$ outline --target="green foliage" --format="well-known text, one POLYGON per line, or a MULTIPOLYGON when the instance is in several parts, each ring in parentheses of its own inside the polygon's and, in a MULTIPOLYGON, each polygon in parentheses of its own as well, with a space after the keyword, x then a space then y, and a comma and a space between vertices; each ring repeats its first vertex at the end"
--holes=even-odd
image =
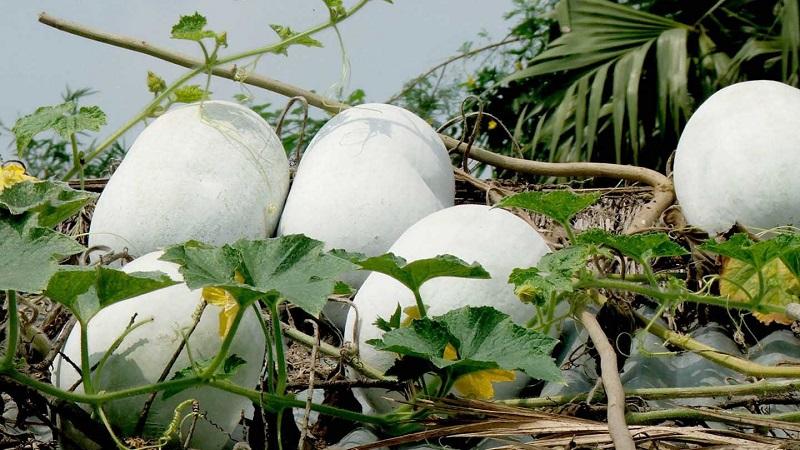
MULTIPOLYGON (((53 137, 41 137, 49 133, 41 133, 36 136, 31 136, 24 151, 26 165, 28 173, 38 178, 57 178, 63 176, 71 166, 71 145, 69 137, 64 138, 55 132, 53 137)), ((125 145, 115 141, 101 157, 92 161, 84 166, 84 175, 89 177, 109 176, 109 170, 115 161, 120 160, 126 151, 125 145)), ((88 88, 73 90, 67 89, 62 95, 64 104, 71 103, 75 105, 71 115, 80 113, 77 105, 81 99, 95 93, 88 88)), ((81 142, 84 133, 79 132, 75 135, 77 144, 82 147, 81 142)))
POLYGON ((77 267, 63 266, 50 277, 44 294, 52 300, 65 306, 72 312, 79 322, 85 326, 101 309, 112 304, 156 290, 173 285, 177 283, 161 272, 139 272, 130 274, 117 270, 104 267, 77 267))
POLYGON ((180 103, 193 103, 208 99, 211 93, 212 92, 205 91, 200 85, 185 85, 176 89, 173 93, 173 101, 180 103))
POLYGON ((755 242, 750 239, 746 234, 738 233, 727 240, 722 242, 717 242, 710 240, 701 245, 700 249, 739 260, 758 268, 762 267, 771 260, 779 257, 783 259, 787 266, 794 274, 798 274, 797 260, 800 253, 800 234, 781 234, 771 239, 755 242))
POLYGON ((20 231, 15 229, 5 221, 0 220, 0 290, 11 290, 32 293, 37 293, 43 291, 47 285, 48 281, 59 268, 58 261, 63 258, 80 252, 85 249, 72 239, 64 235, 45 228, 27 228, 20 231))
POLYGON ((549 192, 525 192, 517 194, 504 198, 496 205, 502 207, 516 207, 525 209, 537 213, 545 215, 562 224, 567 224, 578 213, 589 206, 597 202, 601 196, 599 193, 577 194, 567 190, 558 190, 549 192))
POLYGON ((574 292, 573 282, 580 274, 587 271, 586 264, 591 253, 588 247, 581 245, 573 245, 543 256, 537 267, 524 269, 518 268, 513 270, 507 281, 515 286, 515 294, 525 303, 531 303, 538 306, 542 306, 565 293, 574 292))
POLYGON ((463 307, 434 318, 425 318, 414 321, 410 327, 399 328, 384 334, 383 338, 368 341, 378 349, 429 360, 439 373, 452 380, 464 375, 481 370, 498 368, 508 370, 521 370, 535 379, 554 381, 561 379, 561 374, 550 355, 557 341, 550 337, 514 324, 508 316, 490 307, 463 307), (457 359, 448 359, 444 357, 445 346, 452 345, 457 353, 457 359))
POLYGON ((97 106, 82 107, 78 108, 77 104, 71 100, 59 105, 40 107, 33 113, 18 119, 12 129, 16 139, 17 149, 20 156, 24 156, 26 150, 34 137, 40 133, 51 130, 55 131, 62 139, 68 139, 76 133, 87 130, 92 131, 99 131, 100 127, 106 123, 105 113, 97 106))
POLYGON ((54 181, 26 181, 11 186, 0 192, 0 219, 9 213, 15 223, 22 223, 28 226, 52 227, 75 214, 98 195, 88 192, 71 189, 66 183, 54 181), (1 210, 8 210, 7 214, 1 210))
POLYGON ((484 279, 490 278, 490 274, 479 264, 475 262, 468 264, 462 260, 452 255, 441 255, 431 258, 422 259, 407 263, 405 259, 390 253, 368 258, 360 254, 351 254, 341 251, 334 251, 334 254, 349 260, 358 265, 361 269, 385 274, 397 280, 417 294, 424 283, 434 278, 445 277, 484 279))
POLYGON ((207 38, 219 39, 219 35, 215 32, 210 30, 206 30, 207 18, 197 12, 193 14, 181 16, 178 22, 172 27, 171 34, 171 38, 176 39, 189 40, 199 42, 207 38))
POLYGON ((166 89, 166 84, 165 80, 153 72, 152 71, 148 71, 146 80, 148 91, 156 95, 162 92, 166 89))
POLYGON ((402 310, 399 302, 395 310, 388 320, 378 317, 374 323, 377 328, 385 332, 390 331, 394 329, 400 328, 401 324, 402 310))
POLYGON ((323 47, 322 43, 315 39, 309 36, 302 36, 295 38, 298 34, 289 27, 276 24, 271 24, 270 27, 278 36, 283 41, 291 39, 293 40, 287 43, 275 51, 275 53, 282 54, 288 56, 288 48, 293 45, 299 45, 309 47, 323 47))
POLYGON ((654 258, 680 256, 688 253, 683 247, 671 241, 669 236, 665 233, 656 232, 627 235, 617 235, 601 229, 594 228, 577 235, 577 242, 586 245, 601 245, 618 251, 624 255, 630 257, 643 264, 647 263, 654 258))
POLYGON ((167 248, 161 259, 179 264, 186 283, 192 289, 207 287, 223 288, 232 294, 241 307, 246 307, 258 299, 274 302, 284 299, 315 316, 319 315, 329 296, 334 292, 337 279, 341 274, 357 269, 352 263, 323 251, 323 243, 301 235, 290 235, 266 240, 240 240, 233 244, 215 247, 192 241, 167 248), (237 271, 245 279, 244 283, 238 283, 235 279, 237 271))
MULTIPOLYGON (((222 380, 230 379, 234 376, 241 366, 245 365, 247 361, 235 354, 231 354, 225 359, 215 375, 215 379, 222 380)), ((209 368, 214 359, 214 357, 197 362, 192 366, 187 367, 180 370, 176 371, 170 381, 184 379, 200 373, 209 368)), ((187 389, 187 387, 172 387, 163 391, 161 399, 165 400, 187 389)))

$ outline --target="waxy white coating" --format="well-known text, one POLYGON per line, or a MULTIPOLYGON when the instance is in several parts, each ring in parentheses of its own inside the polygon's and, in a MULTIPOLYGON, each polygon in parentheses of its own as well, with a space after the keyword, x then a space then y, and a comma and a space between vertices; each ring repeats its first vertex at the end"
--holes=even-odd
POLYGON ((126 247, 131 255, 138 256, 163 247, 193 239, 216 245, 232 242, 242 238, 263 238, 273 236, 289 188, 289 166, 282 144, 269 125, 249 108, 233 103, 221 101, 206 101, 203 105, 193 104, 171 110, 152 122, 138 137, 109 181, 97 203, 90 229, 89 246, 106 245, 118 251, 126 247))
POLYGON ((721 89, 706 100, 691 117, 685 127, 679 141, 674 163, 674 185, 679 204, 689 224, 714 234, 729 230, 737 222, 755 231, 786 225, 800 225, 800 137, 800 90, 777 81, 757 80, 738 83, 721 89))
MULTIPOLYGON (((451 254, 469 263, 478 262, 490 273, 491 279, 438 278, 425 282, 420 292, 429 316, 437 316, 464 306, 491 306, 510 316, 515 323, 523 325, 536 313, 534 307, 523 303, 515 296, 513 285, 508 283, 508 277, 514 268, 528 268, 536 265, 541 257, 550 251, 546 242, 532 227, 510 212, 481 205, 459 205, 433 213, 410 227, 388 250, 410 262, 443 254, 451 254)), ((360 354, 363 361, 371 366, 385 371, 392 365, 395 357, 392 353, 376 350, 365 341, 382 337, 383 332, 373 324, 378 317, 389 319, 399 303, 402 309, 416 304, 412 292, 399 282, 383 274, 371 273, 355 297, 361 323, 359 338, 360 354)), ((380 389, 366 389, 363 394, 377 411, 386 411, 398 405, 380 398, 389 396, 388 391, 380 389)), ((515 395, 529 379, 519 372, 514 382, 495 384, 497 399, 515 395)), ((348 316, 345 337, 350 340, 355 324, 355 313, 348 316)))
MULTIPOLYGON (((95 387, 96 390, 117 390, 155 383, 195 320, 193 316, 201 302, 201 290, 190 290, 182 283, 108 306, 99 312, 88 324, 90 364, 94 365, 126 328, 134 314, 138 322, 152 317, 152 321, 132 331, 108 360, 95 387)), ((160 393, 152 406, 144 435, 157 438, 168 425, 178 404, 187 399, 195 399, 211 421, 230 434, 240 420, 242 411, 252 409, 250 401, 245 398, 209 387, 187 389, 163 401, 160 393)), ((265 351, 265 340, 259 321, 252 310, 248 310, 242 320, 229 353, 237 355, 247 361, 230 380, 236 384, 253 389, 258 383, 265 351)), ((222 342, 219 332, 218 306, 208 305, 188 342, 194 361, 200 361, 215 356, 222 342)), ((111 423, 128 435, 132 434, 147 394, 108 402, 103 408, 111 423)), ((158 260, 162 252, 153 252, 139 258, 124 266, 122 270, 128 273, 137 272, 161 271, 177 282, 183 279, 176 264, 158 260)), ((229 438, 205 420, 199 419, 192 440, 194 447, 208 449, 222 448, 229 438)), ((54 383, 62 389, 68 389, 80 378, 78 372, 60 357, 55 362, 54 383)), ((77 324, 66 341, 63 352, 73 362, 80 365, 80 324, 77 324)), ((168 380, 178 371, 191 365, 185 347, 170 371, 168 380)), ((84 391, 80 385, 76 391, 84 391)))
MULTIPOLYGON (((438 135, 426 122, 402 108, 381 104, 367 104, 350 108, 331 119, 314 137, 299 164, 278 229, 278 236, 301 233, 325 242, 327 249, 339 248, 372 256, 382 254, 411 225, 431 213, 453 205, 454 199, 454 177, 448 154, 438 135)), ((343 326, 347 311, 343 306, 331 304, 325 310, 326 316, 339 326, 343 326)), ((367 273, 353 273, 345 276, 345 281, 358 288, 366 277, 367 273)))

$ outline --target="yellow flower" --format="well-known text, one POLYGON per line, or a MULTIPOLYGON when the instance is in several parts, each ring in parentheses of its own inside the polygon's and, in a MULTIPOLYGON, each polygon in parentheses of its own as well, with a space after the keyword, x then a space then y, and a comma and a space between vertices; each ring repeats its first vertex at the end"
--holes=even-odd
MULTIPOLYGON (((465 397, 483 400, 493 399, 494 395, 493 383, 514 381, 517 374, 513 371, 498 369, 487 369, 470 373, 460 377, 454 382, 454 387, 461 395, 465 397)), ((449 343, 445 348, 442 357, 447 360, 456 360, 458 357, 456 349, 449 343)))
MULTIPOLYGON (((514 381, 517 374, 513 371, 498 369, 487 369, 470 373, 459 377, 454 383, 454 387, 462 396, 470 398, 485 400, 492 399, 494 396, 493 382, 505 382, 514 381)), ((412 321, 421 318, 418 307, 415 305, 404 308, 403 312, 406 316, 400 325, 406 327, 410 325, 412 321)), ((442 357, 447 360, 453 361, 458 359, 457 349, 451 344, 447 344, 444 350, 442 357)))
POLYGON ((487 128, 490 130, 494 130, 497 126, 498 125, 496 121, 494 120, 489 120, 487 128))
POLYGON ((6 188, 26 180, 36 180, 35 178, 25 174, 25 170, 23 166, 13 163, 0 167, 0 193, 6 188))
MULTIPOLYGON (((202 298, 209 304, 222 308, 219 314, 219 334, 222 339, 227 335, 239 310, 239 305, 235 298, 225 289, 214 287, 205 287, 202 292, 202 298)), ((239 283, 244 283, 244 277, 237 271, 234 278, 239 283)))
POLYGON ((406 327, 410 326, 413 321, 421 318, 421 316, 418 308, 415 304, 414 306, 410 306, 403 309, 403 312, 406 316, 401 323, 401 327, 406 327))
POLYGON ((467 79, 465 84, 466 84, 467 87, 472 88, 476 86, 476 81, 474 77, 470 75, 467 79))

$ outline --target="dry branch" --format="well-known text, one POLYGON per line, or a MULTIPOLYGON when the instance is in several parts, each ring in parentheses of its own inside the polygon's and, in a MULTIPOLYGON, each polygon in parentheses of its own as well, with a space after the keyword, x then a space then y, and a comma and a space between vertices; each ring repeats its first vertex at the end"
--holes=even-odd
POLYGON ((601 363, 601 377, 608 400, 607 405, 608 429, 616 449, 623 450, 632 450, 636 449, 625 419, 625 393, 619 376, 616 353, 602 329, 594 314, 584 309, 578 317, 586 330, 600 357, 601 363))

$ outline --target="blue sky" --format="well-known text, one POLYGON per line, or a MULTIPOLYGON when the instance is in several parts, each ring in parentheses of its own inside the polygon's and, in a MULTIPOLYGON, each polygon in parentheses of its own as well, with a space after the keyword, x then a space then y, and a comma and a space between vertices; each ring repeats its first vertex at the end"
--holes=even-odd
MULTIPOLYGON (((276 22, 300 30, 324 20, 328 14, 320 0, 208 0, 198 1, 172 0, 168 2, 156 0, 28 0, 24 2, 6 2, 0 9, 0 60, 5 61, 0 76, 0 121, 10 126, 20 114, 28 114, 38 106, 60 103, 60 95, 67 85, 72 88, 90 87, 100 92, 86 100, 86 104, 97 104, 108 113, 110 123, 99 132, 98 138, 110 133, 144 106, 150 95, 144 86, 147 70, 153 70, 169 81, 178 77, 185 69, 139 54, 79 38, 39 24, 36 17, 40 11, 100 29, 137 37, 154 44, 197 56, 199 51, 193 44, 169 39, 169 30, 180 15, 197 11, 209 17, 209 29, 228 31, 230 47, 225 51, 231 53, 274 42, 274 34, 267 25, 276 22)), ((374 0, 340 27, 350 67, 349 89, 364 88, 370 101, 383 101, 399 90, 404 82, 455 53, 465 41, 484 42, 477 34, 485 32, 491 40, 502 40, 510 27, 502 15, 513 7, 510 0, 396 0, 394 5, 374 0)), ((323 49, 291 47, 288 57, 268 55, 261 60, 256 71, 264 75, 331 95, 334 86, 342 81, 342 57, 334 32, 328 30, 316 37, 326 45, 323 49)), ((242 88, 227 80, 215 80, 211 88, 214 98, 229 99, 242 88)), ((252 92, 258 100, 282 104, 283 99, 254 88, 252 92)), ((0 134, 0 153, 8 158, 11 138, 0 134)), ((466 72, 470 66, 454 65, 451 73, 466 72)), ((125 139, 129 145, 139 130, 134 130, 125 139)))

